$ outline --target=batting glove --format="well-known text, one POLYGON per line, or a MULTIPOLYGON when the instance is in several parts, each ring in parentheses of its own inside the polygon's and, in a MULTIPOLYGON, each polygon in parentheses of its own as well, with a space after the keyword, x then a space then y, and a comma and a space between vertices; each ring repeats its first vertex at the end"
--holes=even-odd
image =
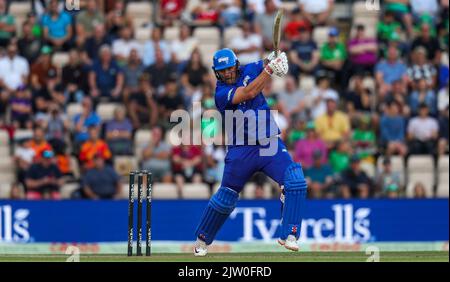
POLYGON ((265 68, 264 70, 271 76, 275 75, 279 77, 281 77, 285 76, 288 72, 288 61, 285 52, 281 52, 275 59, 271 60, 265 68))

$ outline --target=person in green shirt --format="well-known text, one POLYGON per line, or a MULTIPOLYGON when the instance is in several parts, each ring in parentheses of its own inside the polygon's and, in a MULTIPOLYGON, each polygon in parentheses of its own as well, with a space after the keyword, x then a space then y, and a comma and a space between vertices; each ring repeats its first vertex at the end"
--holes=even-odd
POLYGON ((321 48, 320 53, 320 63, 322 67, 326 70, 330 72, 334 75, 335 81, 341 88, 345 89, 348 81, 345 80, 347 53, 345 45, 341 42, 339 42, 339 30, 335 27, 330 27, 329 33, 328 42, 324 43, 321 48))
POLYGON ((358 122, 358 126, 353 132, 352 138, 351 143, 352 141, 352 147, 355 148, 356 153, 361 160, 370 162, 374 161, 373 157, 376 151, 376 136, 374 131, 371 127, 371 117, 368 115, 364 115, 360 117, 358 122))
POLYGON ((377 36, 379 40, 386 43, 386 42, 390 40, 391 35, 394 33, 398 34, 400 33, 402 29, 401 24, 396 21, 395 20, 394 15, 392 12, 388 11, 384 14, 383 20, 377 23, 377 36))
POLYGON ((29 13, 28 13, 26 22, 30 24, 32 28, 32 35, 37 38, 41 38, 42 36, 43 31, 42 27, 39 23, 35 12, 31 12, 29 13))
POLYGON ((11 15, 6 13, 6 0, 0 0, 0 47, 6 47, 13 36, 16 30, 15 25, 15 18, 11 15))
POLYGON ((351 149, 350 143, 346 141, 342 141, 337 143, 336 147, 337 149, 332 151, 329 156, 329 162, 332 168, 334 173, 336 174, 340 173, 348 168, 350 163, 350 157, 352 152, 351 149))
POLYGON ((411 13, 409 9, 409 0, 386 0, 385 7, 385 11, 392 12, 394 16, 397 21, 401 21, 406 29, 408 37, 411 38, 413 37, 413 18, 411 13))
POLYGON ((82 38, 82 42, 83 41, 92 35, 94 30, 95 25, 101 24, 105 24, 105 18, 102 12, 98 9, 96 0, 88 0, 86 5, 86 9, 80 12, 76 17, 76 33, 77 37, 82 38))

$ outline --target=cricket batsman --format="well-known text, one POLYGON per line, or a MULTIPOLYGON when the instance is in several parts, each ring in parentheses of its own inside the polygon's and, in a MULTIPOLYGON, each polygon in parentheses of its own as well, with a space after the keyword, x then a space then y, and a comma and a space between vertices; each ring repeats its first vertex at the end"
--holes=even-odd
POLYGON ((255 111, 257 128, 236 123, 232 128, 224 128, 229 138, 222 183, 220 188, 211 198, 203 214, 195 233, 197 238, 194 249, 194 256, 206 256, 207 248, 213 241, 217 233, 234 209, 240 193, 248 179, 257 171, 261 171, 277 182, 284 191, 284 201, 281 218, 281 232, 278 243, 289 250, 298 251, 297 241, 299 237, 302 214, 307 191, 307 186, 301 165, 293 161, 279 135, 280 131, 275 122, 276 131, 267 127, 262 138, 256 138, 261 122, 265 122, 273 125, 273 117, 262 93, 263 89, 273 76, 284 77, 288 71, 288 61, 285 53, 272 52, 267 59, 241 66, 234 52, 226 48, 218 51, 214 54, 212 67, 217 78, 217 82, 215 94, 215 105, 224 117, 226 111, 255 111), (261 155, 261 150, 267 148, 267 140, 276 142, 276 151, 269 155, 261 155), (230 130, 235 131, 237 127, 244 127, 244 143, 230 130), (259 139, 251 145, 249 139, 259 139), (267 115, 261 115, 263 111, 267 115), (262 121, 257 119, 267 119, 262 121))

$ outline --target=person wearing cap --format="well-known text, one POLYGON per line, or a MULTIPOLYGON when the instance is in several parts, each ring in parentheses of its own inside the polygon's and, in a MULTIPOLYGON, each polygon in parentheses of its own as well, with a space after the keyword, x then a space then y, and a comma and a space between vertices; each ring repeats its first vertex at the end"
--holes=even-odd
POLYGON ((334 27, 330 27, 328 34, 328 41, 323 44, 320 50, 320 63, 322 68, 332 73, 334 77, 334 82, 342 88, 345 89, 346 84, 345 77, 347 66, 346 62, 348 56, 347 52, 346 47, 339 39, 340 32, 338 28, 334 27))
POLYGON ((314 153, 320 152, 320 159, 323 164, 326 164, 328 161, 327 147, 324 141, 319 138, 315 128, 315 123, 311 121, 306 124, 306 138, 299 140, 295 145, 295 149, 294 158, 295 162, 300 162, 304 168, 311 168, 314 164, 314 153))
POLYGON ((312 155, 313 163, 311 167, 305 169, 305 175, 311 192, 310 194, 312 198, 321 198, 325 196, 328 197, 329 189, 333 183, 333 172, 330 165, 322 161, 323 157, 323 152, 320 150, 314 150, 312 155))
POLYGON ((349 58, 351 65, 351 73, 356 73, 367 72, 371 74, 373 73, 373 68, 377 61, 378 46, 375 38, 371 38, 365 34, 365 26, 359 23, 356 27, 356 32, 354 37, 349 41, 347 46, 349 54, 349 58))
POLYGON ((357 155, 352 155, 350 159, 350 167, 346 170, 341 173, 341 178, 339 190, 339 196, 345 199, 353 198, 366 199, 370 197, 373 191, 373 182, 361 168, 360 159, 357 155))
POLYGON ((96 104, 102 98, 109 102, 120 102, 122 98, 122 93, 124 82, 124 76, 122 68, 118 64, 112 55, 111 47, 107 45, 101 45, 99 52, 99 60, 94 61, 88 76, 90 94, 96 104))
POLYGON ((298 32, 298 39, 292 42, 291 47, 289 53, 290 60, 290 64, 289 68, 291 74, 297 77, 302 73, 313 74, 317 72, 319 63, 319 52, 318 47, 316 43, 312 38, 311 34, 311 30, 305 27, 300 26, 298 32))
POLYGON ((376 193, 379 195, 385 195, 388 197, 394 196, 393 193, 398 195, 399 191, 402 186, 402 178, 399 171, 393 170, 392 165, 391 159, 388 157, 383 157, 382 167, 377 173, 375 180, 376 193))
POLYGON ((316 118, 315 122, 317 131, 320 137, 327 143, 328 147, 332 147, 334 143, 339 140, 348 139, 350 132, 350 123, 349 118, 347 114, 338 110, 337 108, 338 98, 333 95, 328 95, 325 97, 326 107, 326 112, 320 116, 316 118))
POLYGON ((408 80, 407 71, 407 66, 400 58, 399 50, 393 45, 389 45, 387 51, 386 58, 378 62, 375 67, 375 73, 376 85, 378 89, 379 94, 383 97, 391 90, 392 83, 395 81, 400 80, 406 85, 408 80))
POLYGON ((60 193, 59 191, 64 182, 62 175, 56 164, 54 162, 54 155, 53 151, 49 150, 42 151, 40 161, 32 165, 27 172, 25 180, 26 186, 26 195, 27 199, 31 200, 35 200, 48 199, 56 200, 60 199, 60 193))
POLYGON ((436 153, 437 141, 439 130, 439 125, 436 119, 430 116, 428 107, 425 103, 421 103, 419 107, 419 115, 411 119, 408 124, 407 131, 407 138, 409 142, 408 146, 410 154, 422 154, 431 155, 436 153))
POLYGON ((58 5, 58 0, 49 0, 48 12, 42 16, 41 21, 43 28, 43 38, 46 42, 46 43, 59 50, 67 51, 70 45, 70 41, 72 37, 72 16, 64 11, 60 11, 58 5))
POLYGON ((13 92, 20 86, 28 82, 29 69, 29 65, 26 59, 18 54, 18 49, 17 45, 13 41, 6 47, 6 55, 0 58, 0 88, 9 93, 13 92))
POLYGON ((326 98, 330 99, 331 98, 338 100, 338 93, 331 86, 331 75, 327 71, 321 70, 316 72, 316 82, 314 87, 311 92, 310 97, 311 103, 311 115, 313 119, 315 119, 320 116, 326 112, 326 98))
POLYGON ((334 0, 298 0, 300 9, 302 11, 302 15, 314 26, 319 25, 326 25, 330 21, 330 17, 332 12, 334 8, 334 0))
POLYGON ((2 47, 6 47, 16 31, 15 23, 15 19, 14 15, 10 14, 7 13, 7 4, 8 4, 6 0, 0 0, 0 48, 2 47))

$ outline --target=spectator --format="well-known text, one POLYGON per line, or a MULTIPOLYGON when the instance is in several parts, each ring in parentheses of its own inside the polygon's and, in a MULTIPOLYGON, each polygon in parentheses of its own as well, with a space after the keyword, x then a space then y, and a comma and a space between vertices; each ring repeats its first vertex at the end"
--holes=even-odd
POLYGON ((92 161, 94 165, 86 171, 82 177, 82 193, 85 198, 94 200, 103 199, 119 199, 121 195, 121 191, 122 187, 121 184, 120 177, 114 169, 110 166, 105 164, 105 160, 101 154, 95 154, 92 161))
POLYGON ((7 50, 6 55, 0 58, 0 89, 2 89, 8 93, 15 91, 19 86, 27 84, 29 72, 29 65, 25 58, 22 57, 17 54, 17 44, 12 43, 7 46, 7 50))
POLYGON ((314 74, 318 71, 319 57, 320 59, 318 48, 316 43, 312 40, 311 35, 311 31, 305 28, 299 28, 299 36, 298 40, 292 42, 291 49, 289 53, 291 63, 289 67, 292 74, 297 78, 301 73, 314 74))
POLYGON ((294 158, 295 162, 301 163, 303 168, 307 169, 313 166, 316 159, 314 159, 314 154, 319 154, 316 152, 320 152, 321 160, 322 164, 328 163, 327 152, 327 148, 325 143, 317 136, 317 132, 315 130, 315 126, 313 122, 308 122, 306 129, 306 138, 298 141, 295 146, 295 153, 294 158))
POLYGON ((402 156, 406 156, 407 151, 407 147, 405 143, 405 133, 406 121, 404 117, 399 113, 399 104, 396 102, 390 102, 388 105, 384 115, 380 118, 380 138, 382 148, 386 148, 386 155, 390 156, 397 153, 402 156))
POLYGON ((171 146, 164 140, 165 132, 163 127, 159 126, 155 126, 152 130, 152 137, 149 142, 144 149, 142 155, 141 165, 141 169, 151 171, 156 182, 172 182, 171 167, 170 157, 171 155, 171 146))
POLYGON ((367 199, 371 195, 373 186, 371 180, 361 168, 360 164, 360 160, 357 155, 353 155, 350 162, 351 164, 350 168, 342 172, 341 178, 340 195, 342 198, 347 199, 354 197, 357 197, 361 199, 367 199))
POLYGON ((377 152, 376 141, 376 135, 370 116, 366 115, 362 115, 357 121, 357 127, 353 131, 351 140, 353 149, 355 153, 359 158, 361 160, 370 164, 374 163, 374 156, 377 152))
POLYGON ((168 44, 163 38, 163 28, 155 25, 151 31, 151 39, 145 42, 143 48, 143 54, 142 59, 145 66, 148 67, 152 65, 157 63, 158 59, 157 56, 159 55, 158 52, 162 53, 164 63, 168 63, 170 61, 171 55, 170 49, 168 44))
POLYGON ((391 39, 392 34, 400 34, 402 28, 400 23, 395 20, 394 13, 390 11, 385 11, 382 21, 378 22, 376 27, 377 31, 377 36, 380 41, 384 44, 387 44, 390 39, 391 39))
POLYGON ((417 116, 419 109, 419 104, 425 103, 429 110, 431 115, 435 116, 437 113, 437 108, 436 93, 431 89, 429 87, 425 78, 423 77, 414 81, 415 86, 413 90, 410 95, 409 106, 412 114, 417 116))
POLYGON ((58 7, 58 0, 50 0, 48 12, 42 16, 43 37, 47 44, 48 44, 55 48, 53 49, 66 51, 70 49, 72 34, 72 19, 70 15, 64 11, 60 11, 58 7))
POLYGON ((399 58, 399 51, 394 46, 390 45, 387 51, 386 59, 381 61, 376 64, 375 69, 375 76, 379 94, 382 99, 391 90, 393 81, 400 81, 406 84, 407 78, 407 70, 406 66, 399 58))
POLYGON ((255 18, 255 31, 262 36, 263 43, 263 47, 266 52, 273 49, 272 40, 273 36, 272 35, 273 25, 277 10, 277 7, 273 0, 265 0, 264 3, 265 10, 262 14, 257 14, 255 18))
POLYGON ((429 61, 436 65, 440 63, 438 60, 440 57, 441 48, 440 47, 439 40, 434 37, 431 36, 430 31, 430 25, 427 23, 423 23, 421 26, 421 31, 420 36, 419 36, 413 41, 411 46, 411 50, 415 50, 418 46, 420 46, 424 47, 427 51, 427 57, 429 61))
POLYGON ((14 151, 14 159, 16 171, 17 178, 18 182, 26 188, 25 178, 27 172, 32 164, 35 157, 36 152, 31 146, 31 139, 22 139, 18 141, 17 146, 14 151))
POLYGON ((330 153, 329 158, 329 162, 334 172, 337 174, 342 172, 348 168, 350 163, 350 158, 352 151, 352 149, 349 142, 347 141, 339 141, 336 145, 336 150, 332 150, 330 153))
POLYGON ((6 47, 16 31, 15 22, 15 17, 12 15, 7 13, 7 1, 5 0, 0 0, 0 48, 2 47, 6 47))
POLYGON ((244 22, 242 25, 242 36, 237 36, 233 38, 229 44, 231 49, 235 52, 241 64, 244 65, 257 61, 261 59, 262 43, 262 39, 261 35, 255 32, 253 26, 251 22, 244 22))
POLYGON ((198 3, 198 5, 193 8, 191 13, 192 19, 192 24, 196 26, 208 26, 215 25, 219 23, 219 17, 220 17, 218 1, 209 1, 203 0, 198 3))
POLYGON ((305 96, 303 92, 298 88, 295 78, 291 76, 287 76, 285 82, 285 90, 280 92, 278 95, 279 105, 280 103, 281 112, 288 120, 288 121, 292 120, 298 116, 298 115, 305 110, 305 96))
POLYGON ((130 120, 126 117, 126 113, 125 108, 120 106, 114 110, 114 119, 106 123, 105 134, 105 138, 108 145, 113 155, 132 155, 132 136, 133 128, 130 120))
POLYGON ((438 150, 438 154, 441 155, 448 154, 449 148, 448 149, 449 141, 449 107, 448 104, 446 108, 439 117, 439 133, 438 150))
POLYGON ((437 72, 435 67, 427 62, 427 52, 425 48, 419 45, 413 52, 411 58, 412 56, 412 65, 407 69, 409 79, 412 85, 413 86, 415 80, 424 79, 430 88, 434 88, 437 84, 437 72))
POLYGON ((287 136, 286 144, 289 150, 292 150, 297 142, 298 141, 303 139, 306 138, 306 130, 307 122, 306 124, 307 118, 305 113, 298 115, 292 122, 292 126, 288 129, 287 136))
POLYGON ((60 149, 65 147, 66 138, 70 137, 69 136, 70 122, 65 114, 61 112, 61 110, 57 103, 51 103, 48 108, 48 114, 45 118, 44 122, 42 126, 46 132, 46 138, 52 146, 57 156, 61 154, 64 150, 60 149))
POLYGON ((333 143, 339 140, 344 140, 348 139, 350 132, 350 122, 347 114, 337 110, 337 98, 333 95, 328 95, 325 97, 326 105, 326 113, 318 117, 315 122, 318 134, 328 145, 328 147, 332 147, 333 143))
POLYGON ((294 41, 299 40, 300 36, 300 34, 303 30, 308 32, 312 32, 312 28, 308 20, 307 20, 303 17, 299 8, 295 7, 289 14, 289 18, 284 28, 285 39, 291 42, 294 41))
POLYGON ((137 91, 139 87, 139 79, 143 74, 145 69, 142 63, 137 50, 135 49, 131 49, 127 64, 123 67, 124 75, 124 97, 126 101, 130 94, 137 91))
POLYGON ((410 109, 408 105, 409 101, 409 94, 407 91, 406 84, 402 82, 404 81, 398 80, 397 80, 392 83, 391 91, 387 94, 379 105, 379 110, 383 112, 386 107, 386 104, 388 104, 392 102, 396 102, 398 107, 399 107, 399 114, 405 117, 409 117, 410 115, 410 109))
POLYGON ((30 147, 35 151, 33 163, 39 161, 44 151, 52 151, 52 148, 45 138, 45 132, 43 128, 36 126, 33 130, 33 137, 30 143, 30 147))
POLYGON ((348 46, 349 58, 351 65, 351 70, 353 74, 366 72, 372 74, 373 72, 373 68, 377 61, 378 48, 376 39, 368 37, 365 33, 365 29, 364 25, 356 25, 356 33, 355 37, 348 42, 348 46))
POLYGON ((105 18, 101 10, 98 9, 97 2, 96 0, 87 0, 86 7, 82 11, 77 14, 76 19, 76 32, 77 38, 83 42, 89 37, 93 35, 95 26, 99 24, 105 24, 105 18))
POLYGON ((419 17, 422 15, 426 14, 430 16, 437 17, 439 8, 438 1, 436 0, 423 1, 417 0, 410 0, 410 3, 412 10, 413 17, 417 19, 419 17))
POLYGON ((156 60, 155 63, 147 67, 145 71, 150 75, 151 79, 151 83, 152 87, 156 90, 156 94, 159 96, 164 93, 164 86, 168 81, 170 76, 176 76, 176 66, 170 63, 165 63, 164 58, 164 54, 161 49, 157 48, 155 51, 155 56, 156 60))
POLYGON ((321 67, 333 74, 336 84, 343 88, 345 87, 347 83, 345 75, 346 69, 347 52, 344 44, 340 42, 338 37, 340 32, 336 27, 331 27, 328 34, 328 41, 323 44, 320 50, 320 61, 321 67))
POLYGON ((30 24, 31 28, 31 31, 34 37, 41 39, 43 34, 43 28, 39 20, 38 19, 37 14, 34 12, 32 11, 27 14, 27 18, 25 22, 26 23, 30 24))
POLYGON ((346 111, 351 119, 358 118, 362 115, 371 115, 373 105, 375 105, 374 96, 369 89, 364 86, 364 78, 362 74, 356 74, 351 78, 350 89, 345 95, 346 105, 346 111))
POLYGON ((178 190, 179 196, 181 196, 181 191, 183 186, 185 182, 202 183, 203 167, 202 161, 203 159, 203 154, 202 150, 200 146, 193 145, 189 145, 181 144, 181 145, 173 147, 171 152, 172 160, 172 171, 174 174, 175 180, 178 190))
POLYGON ((89 169, 95 166, 95 161, 96 156, 102 158, 106 161, 110 161, 112 154, 107 143, 104 140, 100 139, 98 127, 92 125, 89 129, 89 139, 82 145, 80 150, 79 159, 84 169, 89 169))
POLYGON ((33 34, 32 25, 28 22, 24 22, 22 29, 22 35, 17 42, 19 53, 22 56, 27 60, 29 64, 33 64, 39 56, 42 47, 42 43, 41 39, 33 34))
POLYGON ((332 12, 334 8, 334 0, 298 0, 303 16, 314 26, 321 25, 326 25, 330 21, 330 17, 332 12))
MULTIPOLYGON (((223 172, 225 164, 225 157, 226 153, 225 148, 223 145, 210 144, 205 146, 205 165, 206 165, 204 181, 209 184, 212 192, 213 185, 222 181, 223 172)), ((216 140, 220 140, 220 136, 216 135, 216 140)))
POLYGON ((94 112, 91 98, 87 96, 88 97, 84 97, 81 103, 82 107, 82 113, 75 115, 73 120, 74 128, 74 136, 75 146, 78 147, 89 138, 88 127, 95 126, 101 126, 101 120, 99 116, 94 112))
POLYGON ((422 199, 427 198, 427 195, 425 187, 422 182, 416 182, 413 187, 413 198, 418 199, 422 199))
POLYGON ((311 115, 313 119, 317 118, 326 112, 326 97, 332 98, 338 100, 338 94, 335 90, 330 87, 330 78, 325 71, 319 71, 316 76, 316 85, 311 92, 310 97, 312 101, 311 110, 311 115))
POLYGON ((409 152, 412 154, 432 154, 436 153, 435 148, 436 148, 439 129, 439 125, 436 119, 429 116, 429 110, 426 104, 421 104, 419 108, 419 116, 412 118, 409 123, 407 128, 409 145, 409 152))
POLYGON ((137 129, 147 125, 154 126, 158 119, 158 111, 154 96, 154 92, 150 84, 150 79, 149 75, 145 73, 139 77, 139 88, 135 91, 131 93, 127 101, 127 106, 129 115, 134 128, 137 129))
POLYGON ((382 195, 386 196, 390 198, 394 198, 398 197, 399 191, 403 184, 399 171, 395 171, 393 170, 391 161, 389 157, 385 157, 383 160, 383 165, 380 171, 377 172, 376 181, 376 195, 382 195))
POLYGON ((38 162, 31 165, 26 175, 26 186, 27 190, 26 195, 27 199, 32 200, 50 199, 55 200, 59 200, 61 197, 59 191, 64 182, 62 175, 57 166, 54 162, 54 155, 53 151, 49 150, 44 150, 41 154, 42 158, 38 162))
POLYGON ((179 37, 171 42, 170 47, 171 57, 174 57, 174 62, 177 64, 182 64, 186 63, 189 59, 194 49, 198 47, 198 40, 192 36, 192 31, 190 27, 186 24, 181 24, 179 32, 179 37))
POLYGON ((100 48, 99 54, 100 56, 99 60, 95 61, 89 74, 89 80, 90 94, 96 103, 97 101, 102 98, 109 102, 120 102, 122 97, 121 97, 124 81, 123 71, 112 57, 110 46, 104 45, 100 48))
POLYGON ((98 24, 94 26, 94 28, 92 36, 88 37, 86 41, 83 49, 86 50, 88 56, 91 62, 99 59, 99 51, 101 46, 105 46, 109 45, 109 47, 112 43, 112 42, 109 35, 105 33, 105 26, 102 24, 98 24))
POLYGON ((160 4, 160 22, 161 22, 163 26, 171 26, 177 21, 180 19, 187 2, 186 0, 161 0, 159 6, 160 4))
POLYGON ((36 112, 46 112, 47 108, 47 101, 52 99, 47 91, 49 76, 57 76, 57 71, 56 67, 52 64, 52 48, 46 45, 41 48, 41 54, 35 62, 31 67, 31 73, 30 80, 33 94, 34 106, 36 112))
POLYGON ((157 101, 159 113, 159 120, 164 121, 169 121, 171 113, 175 110, 184 108, 184 104, 183 99, 180 94, 179 91, 176 79, 172 77, 165 83, 165 91, 163 96, 157 98, 157 101))
POLYGON ((409 10, 409 0, 386 0, 385 6, 385 10, 388 11, 392 12, 395 18, 398 22, 401 22, 406 29, 408 33, 409 38, 412 38, 413 34, 413 20, 409 10))
POLYGON ((226 27, 234 26, 241 20, 242 14, 241 12, 242 6, 241 0, 219 0, 220 17, 220 22, 221 26, 226 27))
POLYGON ((193 100, 193 97, 195 93, 200 91, 202 85, 208 83, 209 75, 207 68, 203 64, 201 59, 201 55, 199 49, 194 49, 188 62, 182 73, 181 79, 181 83, 184 89, 184 95, 186 100, 186 104, 190 105, 193 100))
POLYGON ((133 27, 133 23, 131 17, 125 13, 126 7, 126 0, 115 0, 113 9, 109 11, 106 18, 107 28, 107 33, 114 39, 117 37, 122 27, 127 26, 131 28, 133 27))
POLYGON ((14 128, 18 129, 23 128, 31 129, 33 124, 32 123, 32 113, 33 115, 32 108, 31 93, 25 85, 20 85, 17 89, 13 94, 9 103, 11 110, 11 118, 14 128))
POLYGON ((323 153, 319 150, 315 150, 312 155, 313 163, 311 167, 305 169, 304 173, 310 189, 310 198, 321 198, 326 195, 327 198, 331 197, 330 193, 330 189, 333 183, 333 172, 330 166, 323 162, 323 153))
POLYGON ((143 56, 141 44, 136 40, 132 36, 132 29, 127 26, 123 26, 120 31, 120 37, 114 40, 112 46, 112 52, 116 60, 120 66, 124 66, 128 60, 131 50, 136 50, 140 59, 143 56))
POLYGON ((87 66, 83 64, 81 60, 79 51, 76 49, 71 49, 69 53, 69 60, 67 64, 62 68, 62 84, 64 88, 64 94, 66 99, 66 103, 81 103, 82 99, 88 92, 88 71, 87 66))

